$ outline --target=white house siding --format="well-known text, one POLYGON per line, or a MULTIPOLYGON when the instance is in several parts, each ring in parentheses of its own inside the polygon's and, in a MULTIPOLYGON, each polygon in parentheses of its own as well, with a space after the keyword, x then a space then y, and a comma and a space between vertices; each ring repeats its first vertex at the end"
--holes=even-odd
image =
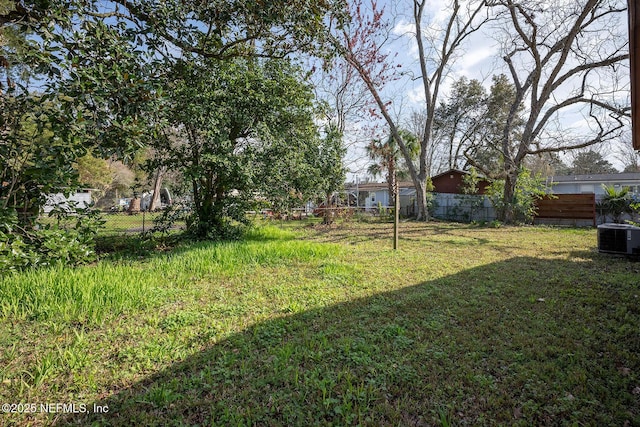
POLYGON ((385 207, 389 207, 390 205, 388 190, 384 189, 384 190, 369 191, 369 196, 365 200, 365 209, 371 209, 377 208, 380 206, 385 207))
POLYGON ((64 209, 64 208, 68 208, 67 202, 70 201, 76 202, 76 206, 80 208, 86 208, 92 204, 91 191, 87 190, 88 191, 80 191, 72 194, 67 198, 61 193, 51 194, 47 195, 47 201, 43 208, 44 213, 48 213, 52 211, 54 207, 59 206, 64 209))
POLYGON ((547 181, 547 185, 551 189, 552 193, 559 194, 575 194, 594 193, 596 196, 596 200, 600 199, 605 193, 603 186, 604 185, 618 189, 628 186, 633 194, 640 195, 640 173, 621 173, 619 174, 600 174, 550 177, 547 181))

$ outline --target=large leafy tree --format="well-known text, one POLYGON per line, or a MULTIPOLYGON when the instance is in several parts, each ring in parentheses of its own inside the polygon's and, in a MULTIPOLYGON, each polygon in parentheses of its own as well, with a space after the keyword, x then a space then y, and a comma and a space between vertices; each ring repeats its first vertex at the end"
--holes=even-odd
POLYGON ((439 139, 441 143, 447 169, 463 169, 466 165, 464 154, 466 149, 475 142, 482 133, 479 128, 483 120, 481 118, 486 114, 487 94, 480 81, 474 79, 470 80, 463 77, 453 83, 451 92, 435 111, 435 121, 434 138, 439 139))
POLYGON ((0 156, 0 216, 5 215, 17 214, 22 227, 31 228, 39 212, 40 207, 45 201, 45 194, 64 191, 76 185, 78 176, 73 166, 73 162, 86 152, 81 145, 72 143, 60 125, 62 114, 57 106, 49 102, 44 102, 37 96, 19 96, 15 97, 10 94, 0 94, 0 127, 1 131, 0 156))
MULTIPOLYGON (((165 82, 166 64, 175 62, 179 58, 197 58, 225 62, 241 57, 250 58, 262 57, 281 58, 297 50, 312 49, 322 34, 322 18, 332 7, 332 1, 296 2, 277 0, 269 3, 248 1, 227 2, 177 1, 159 2, 144 0, 129 1, 115 0, 111 1, 79 0, 64 2, 51 2, 57 8, 66 10, 66 25, 55 26, 56 31, 41 30, 43 34, 52 34, 46 39, 45 48, 50 48, 56 61, 63 65, 62 74, 67 77, 62 90, 73 99, 73 116, 85 122, 83 127, 90 130, 99 147, 123 157, 145 143, 148 113, 156 108, 155 101, 162 97, 165 82)), ((38 11, 39 7, 33 5, 32 10, 38 11)))
MULTIPOLYGON (((319 175, 319 187, 322 192, 327 198, 327 208, 330 204, 330 198, 333 193, 337 191, 343 186, 346 175, 346 169, 343 163, 343 158, 346 153, 346 149, 343 143, 343 134, 337 126, 329 125, 325 130, 325 134, 320 142, 318 154, 315 162, 319 175)), ((326 222, 329 216, 325 216, 326 222)))
POLYGON ((260 1, 218 1, 206 2, 194 0, 156 2, 149 0, 67 0, 23 0, 12 2, 12 7, 3 7, 7 0, 0 3, 0 26, 17 23, 35 29, 42 35, 67 47, 85 37, 77 24, 85 22, 100 23, 107 28, 116 29, 122 34, 133 34, 135 43, 143 43, 148 50, 171 56, 178 56, 182 53, 189 53, 202 57, 225 59, 241 56, 282 56, 300 48, 310 48, 322 37, 324 28, 322 18, 339 3, 331 0, 313 1, 309 0, 295 1, 286 0, 260 1), (55 35, 64 35, 70 37, 65 40, 55 35), (54 23, 58 26, 54 29, 49 23, 54 23))
POLYGON ((504 179, 504 154, 502 149, 504 127, 509 119, 509 135, 510 141, 517 141, 522 133, 523 120, 521 116, 523 108, 520 104, 515 113, 511 115, 511 106, 514 99, 516 90, 514 85, 510 83, 505 74, 493 76, 489 93, 480 104, 478 112, 469 111, 472 127, 467 133, 473 135, 467 138, 464 155, 468 162, 489 177, 504 179))
POLYGON ((2 180, 1 200, 4 216, 17 210, 21 226, 31 228, 47 193, 71 193, 80 183, 77 170, 73 166, 90 150, 99 155, 122 154, 142 145, 145 126, 143 112, 156 90, 148 86, 152 79, 145 79, 144 53, 130 49, 131 45, 124 42, 134 39, 131 32, 116 26, 112 27, 79 14, 73 3, 51 2, 13 2, 0 8, 0 76, 3 83, 0 87, 0 109, 2 180))
MULTIPOLYGON (((501 148, 503 130, 510 113, 511 103, 515 96, 515 87, 503 73, 492 77, 492 84, 488 93, 478 80, 469 80, 464 77, 454 82, 451 92, 435 111, 434 138, 438 143, 443 161, 440 165, 448 168, 467 169, 471 166, 481 171, 484 175, 494 178, 502 178, 504 161, 501 148)), ((511 140, 517 140, 522 131, 523 120, 517 113, 511 120, 511 140)), ((516 112, 522 114, 522 107, 516 112)))
POLYGON ((313 94, 309 86, 301 82, 302 75, 300 70, 285 60, 238 59, 231 61, 203 60, 178 61, 167 74, 172 77, 161 112, 161 133, 153 144, 157 153, 155 165, 180 169, 191 183, 194 207, 189 229, 199 237, 226 237, 232 228, 233 221, 243 221, 247 203, 260 197, 275 195, 274 188, 294 194, 304 193, 315 183, 312 160, 318 155, 318 135, 314 120, 313 94))
MULTIPOLYGON (((296 50, 314 48, 323 35, 323 18, 333 7, 333 1, 296 1, 278 0, 266 3, 250 1, 221 2, 181 1, 156 2, 145 0, 124 1, 70 0, 30 0, 10 2, 1 0, 0 7, 0 64, 3 140, 8 135, 17 135, 18 129, 9 122, 28 113, 41 101, 47 101, 56 114, 48 114, 46 119, 55 136, 57 144, 65 144, 63 164, 70 165, 89 148, 97 155, 131 158, 155 136, 147 130, 157 127, 155 113, 163 102, 164 85, 172 79, 164 72, 176 70, 166 66, 179 58, 216 60, 220 67, 237 57, 252 58, 261 57, 282 58, 296 50), (29 100, 35 89, 38 97, 29 100)), ((55 186, 70 190, 73 176, 69 175, 65 182, 55 186)), ((48 173, 41 173, 41 179, 48 181, 48 173)), ((3 159, 10 157, 11 153, 3 153, 3 159)))

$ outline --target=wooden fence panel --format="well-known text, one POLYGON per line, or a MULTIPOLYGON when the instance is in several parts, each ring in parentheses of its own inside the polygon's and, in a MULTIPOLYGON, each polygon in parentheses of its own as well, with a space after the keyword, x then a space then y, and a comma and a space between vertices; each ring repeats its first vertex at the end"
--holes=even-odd
POLYGON ((536 201, 537 211, 536 218, 578 220, 592 220, 594 228, 596 224, 595 194, 558 194, 551 197, 545 197, 536 201))

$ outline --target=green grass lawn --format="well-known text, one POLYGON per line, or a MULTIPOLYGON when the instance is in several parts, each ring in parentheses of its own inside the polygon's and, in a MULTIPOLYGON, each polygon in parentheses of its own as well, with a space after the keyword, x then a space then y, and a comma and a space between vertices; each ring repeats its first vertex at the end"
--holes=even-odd
POLYGON ((220 244, 194 243, 139 259, 110 260, 77 269, 57 268, 0 278, 0 403, 36 403, 37 414, 0 413, 0 425, 80 424, 115 425, 415 425, 640 425, 640 263, 596 253, 596 230, 521 227, 483 228, 447 223, 403 223, 399 251, 391 250, 391 224, 371 222, 342 224, 328 228, 300 221, 255 230, 246 241, 220 244), (40 404, 76 404, 56 413, 44 413, 40 404), (95 414, 94 405, 109 409, 107 414, 95 414), (62 413, 71 409, 88 414, 62 413))

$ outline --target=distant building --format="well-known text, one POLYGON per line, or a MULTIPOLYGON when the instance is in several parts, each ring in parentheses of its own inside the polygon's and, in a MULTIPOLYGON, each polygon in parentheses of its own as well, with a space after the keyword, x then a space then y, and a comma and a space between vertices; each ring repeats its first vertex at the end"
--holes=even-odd
MULTIPOLYGON (((460 205, 461 201, 456 199, 461 194, 464 183, 463 178, 468 172, 453 169, 432 177, 432 181, 434 188, 433 192, 436 199, 436 210, 431 214, 437 217, 448 218, 464 217, 465 208, 455 208, 460 205), (456 210, 457 214, 450 213, 456 210)), ((382 207, 388 208, 392 205, 387 183, 366 183, 364 184, 346 184, 345 189, 352 194, 357 195, 360 207, 370 210, 382 207)), ((399 182, 400 204, 400 211, 402 215, 409 216, 413 215, 417 210, 416 193, 415 187, 412 181, 399 182)), ((486 189, 491 183, 485 178, 481 176, 478 185, 478 192, 475 197, 482 197, 482 205, 479 209, 482 213, 482 219, 493 220, 495 216, 488 200, 484 196, 486 189)))
MULTIPOLYGON (((371 183, 347 184, 345 188, 349 194, 356 196, 358 201, 359 206, 367 209, 376 208, 380 206, 386 207, 391 205, 391 201, 389 195, 387 182, 381 183, 371 183)), ((415 193, 415 189, 412 182, 400 182, 399 186, 401 193, 401 202, 402 200, 402 193, 411 190, 415 193)))
MULTIPOLYGON (((455 169, 452 169, 432 177, 431 179, 433 184, 435 193, 463 194, 464 182, 463 178, 467 175, 469 175, 469 172, 455 169)), ((490 185, 490 181, 479 175, 478 190, 477 194, 484 195, 486 192, 486 188, 490 185)))
POLYGON ((640 173, 619 173, 615 174, 602 174, 580 175, 556 176, 547 178, 547 184, 553 194, 579 194, 592 193, 596 195, 596 199, 601 198, 605 193, 603 185, 616 188, 618 190, 624 187, 629 187, 631 192, 640 197, 640 173))
POLYGON ((73 193, 71 193, 67 198, 63 193, 48 194, 46 202, 43 208, 43 212, 47 214, 53 210, 56 206, 62 209, 70 209, 69 202, 75 202, 75 206, 79 208, 86 208, 92 205, 92 189, 80 189, 73 193))

